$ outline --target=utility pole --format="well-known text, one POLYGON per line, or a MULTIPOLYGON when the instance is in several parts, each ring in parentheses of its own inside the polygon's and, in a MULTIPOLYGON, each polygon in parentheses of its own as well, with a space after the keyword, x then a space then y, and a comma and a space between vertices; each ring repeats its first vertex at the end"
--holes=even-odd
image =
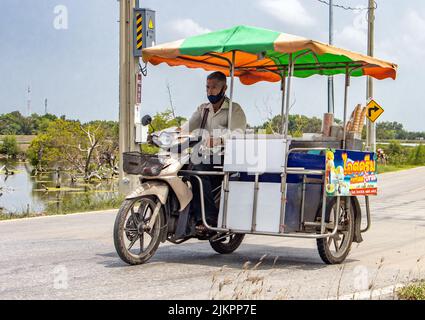
MULTIPOLYGON (((120 73, 119 82, 119 154, 121 158, 123 152, 135 151, 139 151, 138 145, 135 142, 135 120, 134 122, 136 99, 136 75, 138 71, 138 65, 139 59, 133 56, 133 29, 134 9, 138 4, 138 0, 120 0, 120 26, 119 75, 120 73)), ((123 163, 122 158, 119 164, 119 185, 120 193, 126 194, 137 184, 137 177, 133 176, 127 176, 123 171, 123 163)))
MULTIPOLYGON (((374 34, 375 12, 375 0, 368 0, 368 56, 374 56, 374 34)), ((367 145, 368 151, 376 152, 376 128, 374 123, 367 119, 367 145)), ((374 95, 373 81, 372 77, 368 77, 367 82, 367 97, 366 95, 367 100, 373 99, 374 95)))
MULTIPOLYGON (((333 76, 329 76, 328 79, 328 113, 330 113, 334 114, 334 87, 333 76)), ((333 11, 334 7, 333 4, 333 0, 330 0, 329 3, 329 44, 333 46, 333 11)))

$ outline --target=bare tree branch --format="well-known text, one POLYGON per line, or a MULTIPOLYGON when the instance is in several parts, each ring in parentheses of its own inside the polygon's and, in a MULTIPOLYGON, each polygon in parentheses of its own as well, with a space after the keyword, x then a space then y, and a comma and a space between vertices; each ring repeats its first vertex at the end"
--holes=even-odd
POLYGON ((171 87, 169 82, 167 80, 167 90, 168 92, 170 105, 172 113, 174 119, 176 118, 175 109, 173 103, 171 91, 171 87))

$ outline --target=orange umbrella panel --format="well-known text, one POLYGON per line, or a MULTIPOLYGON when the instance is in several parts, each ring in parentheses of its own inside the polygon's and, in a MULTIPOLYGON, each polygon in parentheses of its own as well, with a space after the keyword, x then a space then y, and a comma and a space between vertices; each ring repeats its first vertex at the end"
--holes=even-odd
POLYGON ((165 63, 171 66, 185 66, 191 68, 201 68, 208 71, 221 71, 228 75, 232 57, 232 52, 235 52, 235 76, 239 77, 242 83, 249 85, 261 81, 277 82, 281 80, 281 75, 288 73, 289 57, 291 53, 295 60, 293 77, 305 78, 314 75, 322 75, 326 76, 344 74, 349 70, 352 76, 370 76, 380 80, 388 78, 396 79, 397 65, 364 55, 341 49, 315 41, 300 37, 259 28, 244 26, 238 26, 233 28, 218 31, 152 47, 143 50, 143 60, 154 65, 165 63))

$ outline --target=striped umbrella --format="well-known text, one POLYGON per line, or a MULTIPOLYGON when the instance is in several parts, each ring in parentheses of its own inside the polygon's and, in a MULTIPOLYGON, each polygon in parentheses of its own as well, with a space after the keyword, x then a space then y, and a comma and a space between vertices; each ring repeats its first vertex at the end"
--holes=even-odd
POLYGON ((191 68, 201 68, 208 71, 221 71, 229 75, 229 67, 234 51, 235 59, 235 76, 239 77, 242 83, 248 85, 261 81, 277 82, 281 80, 282 73, 287 74, 290 53, 296 60, 293 76, 301 78, 305 78, 314 75, 330 75, 345 74, 348 69, 353 77, 368 76, 381 80, 388 78, 396 79, 397 68, 395 64, 357 53, 342 49, 319 42, 301 37, 260 28, 248 26, 238 26, 231 28, 192 37, 181 40, 143 49, 143 60, 154 65, 165 63, 171 66, 185 66, 191 68))

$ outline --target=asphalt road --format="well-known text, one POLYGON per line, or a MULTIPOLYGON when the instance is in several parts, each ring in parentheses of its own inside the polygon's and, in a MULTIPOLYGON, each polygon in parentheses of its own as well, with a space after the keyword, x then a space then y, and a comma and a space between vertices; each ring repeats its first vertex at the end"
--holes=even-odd
MULTIPOLYGON (((248 236, 238 251, 231 255, 223 256, 216 254, 206 242, 193 241, 180 245, 163 244, 149 263, 139 266, 128 266, 119 259, 114 249, 112 235, 115 212, 91 213, 0 222, 0 299, 210 299, 231 298, 237 295, 241 298, 321 299, 332 298, 348 298, 356 292, 372 289, 372 293, 389 286, 423 276, 425 263, 425 167, 397 173, 384 174, 380 178, 380 195, 372 200, 373 226, 370 232, 364 235, 364 242, 359 245, 355 244, 345 264, 341 266, 327 266, 322 263, 317 251, 315 241, 270 237, 248 236), (256 270, 252 268, 265 254, 266 256, 256 270), (250 262, 249 269, 243 270, 245 262, 250 262)), ((363 298, 369 295, 363 292, 363 298)))

